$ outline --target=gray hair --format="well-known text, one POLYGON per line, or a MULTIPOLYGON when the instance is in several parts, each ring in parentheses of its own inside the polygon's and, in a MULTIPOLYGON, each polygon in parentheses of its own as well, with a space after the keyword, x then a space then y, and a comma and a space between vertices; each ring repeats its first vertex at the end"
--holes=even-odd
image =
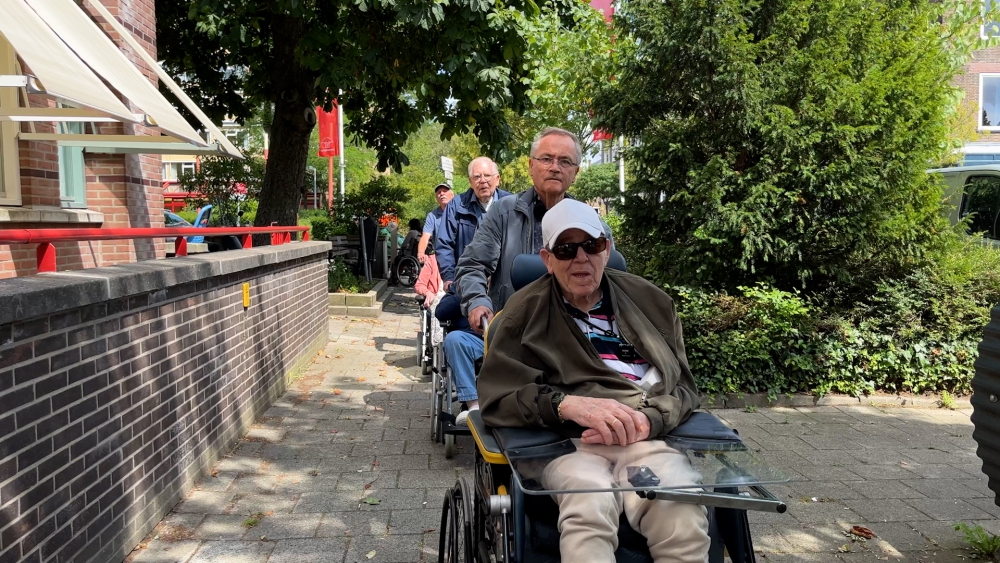
POLYGON ((481 156, 474 159, 469 163, 468 168, 468 177, 472 178, 473 172, 473 168, 475 164, 482 162, 488 162, 491 164, 495 174, 499 175, 499 170, 497 164, 490 158, 485 156, 481 156))
POLYGON ((532 143, 530 149, 530 156, 534 157, 541 140, 546 137, 552 135, 559 135, 567 137, 573 140, 576 154, 576 164, 579 165, 582 160, 582 150, 580 142, 577 136, 568 130, 556 127, 546 127, 537 134, 532 143))

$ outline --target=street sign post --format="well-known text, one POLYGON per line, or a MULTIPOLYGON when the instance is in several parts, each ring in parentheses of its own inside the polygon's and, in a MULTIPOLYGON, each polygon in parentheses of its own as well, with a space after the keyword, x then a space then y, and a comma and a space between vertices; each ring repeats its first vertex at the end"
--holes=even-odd
POLYGON ((453 181, 454 163, 452 158, 441 156, 441 169, 444 173, 445 181, 451 186, 453 186, 453 181))

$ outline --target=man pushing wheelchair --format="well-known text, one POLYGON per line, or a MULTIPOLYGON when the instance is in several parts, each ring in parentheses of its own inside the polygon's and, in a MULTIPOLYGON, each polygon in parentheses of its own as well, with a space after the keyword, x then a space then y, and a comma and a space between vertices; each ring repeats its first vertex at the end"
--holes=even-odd
POLYGON ((641 277, 605 268, 611 249, 599 217, 590 206, 567 198, 547 210, 541 222, 543 248, 540 253, 549 274, 523 288, 511 297, 489 327, 488 350, 478 382, 483 422, 494 427, 546 428, 571 438, 577 450, 547 463, 540 477, 545 490, 608 489, 604 492, 552 495, 559 507, 559 548, 563 561, 613 561, 618 541, 619 517, 623 512, 631 527, 643 535, 655 562, 705 562, 710 547, 706 509, 701 505, 668 501, 650 502, 633 493, 611 491, 626 480, 627 467, 649 467, 664 486, 695 485, 699 478, 684 454, 668 446, 661 438, 688 418, 699 405, 697 389, 686 359, 681 326, 671 297, 641 277))

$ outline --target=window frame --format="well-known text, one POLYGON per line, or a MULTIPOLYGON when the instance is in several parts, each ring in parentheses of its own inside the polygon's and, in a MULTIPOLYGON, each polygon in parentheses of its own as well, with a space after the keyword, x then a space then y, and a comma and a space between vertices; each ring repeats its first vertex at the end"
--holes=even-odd
POLYGON ((997 120, 997 125, 986 126, 982 124, 984 107, 983 98, 985 80, 989 78, 994 78, 998 80, 997 88, 1000 90, 1000 73, 992 72, 984 72, 979 74, 978 110, 977 115, 977 130, 990 132, 995 131, 1000 132, 1000 99, 997 100, 996 114, 997 120))
MULTIPOLYGON (((58 149, 59 175, 60 205, 62 208, 81 209, 87 209, 87 196, 86 167, 83 147, 61 146, 58 149)), ((67 134, 82 134, 87 130, 84 122, 62 122, 58 124, 60 133, 67 134)), ((69 107, 60 103, 59 107, 69 107)))

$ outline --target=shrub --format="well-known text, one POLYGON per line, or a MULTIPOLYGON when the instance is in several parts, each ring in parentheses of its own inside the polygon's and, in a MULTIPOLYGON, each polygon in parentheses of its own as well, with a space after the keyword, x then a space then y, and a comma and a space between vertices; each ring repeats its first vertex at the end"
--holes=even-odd
POLYGON ((374 282, 369 282, 354 275, 348 267, 342 260, 338 258, 331 263, 328 268, 328 292, 367 293, 374 286, 374 282))
POLYGON ((990 308, 1000 302, 1000 253, 975 239, 954 239, 936 254, 930 263, 898 281, 880 283, 873 294, 847 307, 767 286, 741 287, 738 294, 681 287, 666 287, 667 291, 678 298, 678 310, 683 322, 688 359, 701 389, 709 393, 765 392, 773 396, 780 393, 811 392, 820 395, 833 392, 861 395, 875 391, 968 393, 983 327, 989 320, 990 308))
POLYGON ((242 160, 210 156, 202 159, 201 163, 196 172, 182 175, 179 180, 183 189, 201 194, 202 198, 198 205, 213 204, 212 225, 221 225, 252 224, 256 214, 257 198, 263 182, 265 164, 262 158, 252 157, 242 160))
POLYGON ((176 212, 176 214, 193 225, 197 218, 198 210, 185 209, 176 212))
POLYGON ((600 199, 612 207, 618 204, 620 195, 618 165, 614 163, 592 165, 580 171, 574 184, 569 191, 575 198, 585 201, 600 199))
POLYGON ((336 232, 344 229, 338 229, 334 222, 330 219, 326 217, 318 217, 311 220, 311 236, 312 240, 332 240, 334 236, 344 233, 336 232))
MULTIPOLYGON (((741 0, 624 1, 615 19, 620 67, 594 98, 595 126, 638 140, 626 157, 633 176, 623 209, 627 229, 650 247, 651 261, 647 273, 662 283, 735 290, 762 281, 785 290, 836 288, 852 299, 865 294, 881 278, 902 276, 925 259, 928 248, 944 223, 940 214, 941 186, 923 170, 947 151, 948 119, 953 101, 951 79, 960 68, 946 45, 952 36, 945 30, 955 2, 835 0, 748 3, 741 0)), ((972 24, 959 33, 963 41, 976 33, 972 24)))
POLYGON ((299 211, 298 218, 300 222, 309 222, 317 218, 328 218, 328 213, 326 209, 304 209, 299 211))
POLYGON ((401 211, 403 204, 410 200, 410 196, 406 189, 396 184, 388 176, 380 175, 361 185, 358 191, 346 195, 341 211, 350 218, 369 217, 377 219, 385 215, 398 215, 401 211))

